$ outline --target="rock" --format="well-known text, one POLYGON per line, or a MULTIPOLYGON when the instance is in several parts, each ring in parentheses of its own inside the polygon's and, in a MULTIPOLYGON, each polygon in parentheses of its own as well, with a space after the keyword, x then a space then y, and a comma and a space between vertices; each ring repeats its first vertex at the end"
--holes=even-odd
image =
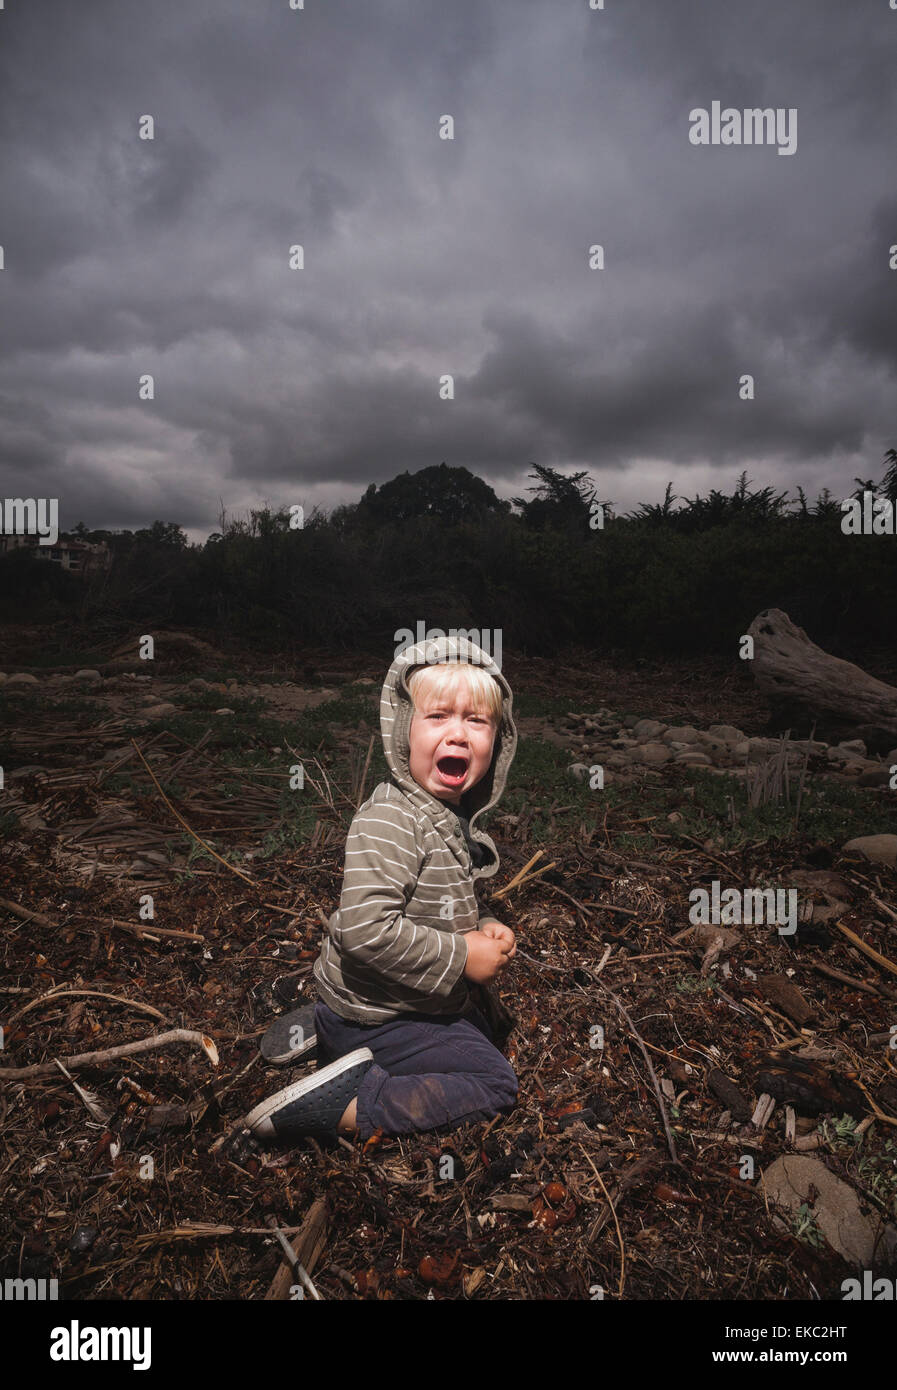
POLYGON ((8 681, 8 677, 6 673, 0 671, 0 687, 8 681))
POLYGON ((740 730, 733 726, 725 724, 717 724, 710 727, 707 732, 712 737, 728 743, 738 744, 747 741, 747 736, 740 730))
POLYGON ((178 713, 177 708, 172 702, 162 702, 146 707, 142 712, 145 717, 150 720, 171 716, 178 713))
POLYGON ((844 749, 839 746, 832 746, 827 749, 826 755, 827 761, 831 763, 842 764, 859 761, 861 756, 856 753, 844 749))
POLYGON ((882 765, 870 769, 861 773, 857 780, 858 785, 864 787, 889 786, 891 778, 890 768, 882 765))
POLYGON ((578 762, 569 766, 567 770, 568 774, 580 782, 584 782, 588 780, 590 775, 590 767, 583 763, 578 762))
POLYGON ((837 747, 845 752, 865 759, 867 755, 867 747, 863 740, 859 739, 845 741, 838 744, 837 747))
POLYGON ((747 739, 749 747, 751 760, 762 761, 778 752, 780 745, 778 740, 755 737, 747 739))
POLYGON ((638 746, 632 755, 635 761, 654 766, 661 765, 671 760, 673 755, 670 749, 660 742, 648 742, 638 746))
POLYGON ((100 672, 94 669, 82 668, 75 672, 73 678, 76 681, 80 681, 97 683, 101 683, 103 678, 100 672))
POLYGON ((871 862, 883 864, 893 867, 897 864, 897 835, 891 834, 876 834, 868 836, 857 837, 849 841, 842 847, 845 852, 855 852, 862 855, 871 862))
POLYGON ((668 822, 675 824, 680 823, 683 819, 682 815, 678 812, 674 812, 668 813, 667 818, 668 822))
POLYGON ((712 766, 712 760, 709 755, 696 749, 695 751, 686 751, 678 754, 675 758, 676 764, 688 766, 699 766, 708 767, 712 766))
POLYGON ((816 1011, 792 980, 786 976, 771 974, 763 974, 758 977, 758 987, 767 1000, 776 1008, 787 1016, 801 1028, 816 1016, 816 1011))
POLYGON ((661 736, 663 742, 668 743, 697 744, 699 740, 699 731, 692 726, 668 726, 661 736))
POLYGON ((885 764, 889 766, 897 765, 897 746, 888 752, 885 756, 884 759, 885 764))
POLYGON ((852 899, 853 891, 841 874, 829 870, 795 870, 789 874, 789 884, 820 892, 848 902, 852 899))
MULTIPOLYGON (((816 1226, 828 1244, 850 1264, 870 1269, 874 1262, 889 1263, 897 1253, 897 1228, 887 1223, 876 1213, 863 1213, 856 1190, 836 1176, 818 1159, 810 1156, 790 1154, 778 1158, 762 1173, 760 1182, 770 1201, 783 1208, 792 1216, 804 1205, 809 1208, 816 1226)), ((773 1220, 781 1228, 793 1233, 794 1221, 777 1216, 773 1220)))
POLYGON ((555 747, 557 747, 566 751, 569 745, 569 740, 554 729, 547 728, 543 730, 541 737, 544 741, 555 747))
POLYGON ((37 679, 29 673, 19 672, 9 677, 6 683, 9 686, 34 686, 38 684, 37 679))
POLYGON ((195 690, 205 691, 210 689, 209 683, 202 678, 193 678, 189 683, 188 688, 195 690))
POLYGON ((632 728, 632 734, 638 743, 648 743, 659 738, 663 732, 668 726, 655 720, 647 719, 640 719, 632 728))
POLYGON ((215 710, 214 713, 217 715, 234 715, 234 709, 227 707, 222 707, 215 710))

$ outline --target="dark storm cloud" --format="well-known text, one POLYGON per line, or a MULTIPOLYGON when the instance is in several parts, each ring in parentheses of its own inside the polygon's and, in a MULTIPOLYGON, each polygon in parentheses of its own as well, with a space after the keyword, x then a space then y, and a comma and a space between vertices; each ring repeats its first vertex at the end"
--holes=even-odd
POLYGON ((0 494, 59 495, 62 524, 142 525, 157 516, 176 518, 199 536, 215 526, 220 495, 231 511, 268 500, 332 504, 357 498, 368 483, 445 460, 484 474, 503 496, 520 495, 531 461, 590 471, 621 510, 661 495, 668 477, 680 494, 729 484, 744 466, 758 484, 849 491, 854 473, 877 476, 894 435, 896 273, 888 269, 888 247, 897 241, 897 205, 891 179, 897 15, 880 0, 749 0, 607 0, 604 12, 547 0, 387 0, 374 6, 330 0, 291 12, 286 0, 94 0, 84 6, 35 0, 0 11, 0 234, 7 265, 0 279, 0 494), (695 147, 688 139, 690 109, 712 104, 797 108, 797 154, 781 157, 773 147, 695 147), (137 400, 138 377, 154 374, 156 401, 137 400), (436 139, 443 113, 456 118, 455 142, 436 139), (457 399, 438 400, 438 378, 453 373, 457 399), (587 249, 603 244, 607 269, 589 271, 587 249), (303 244, 306 270, 288 270, 287 249, 303 244), (155 141, 137 140, 138 119, 154 116, 155 141), (756 378, 756 401, 738 399, 742 374, 756 378))

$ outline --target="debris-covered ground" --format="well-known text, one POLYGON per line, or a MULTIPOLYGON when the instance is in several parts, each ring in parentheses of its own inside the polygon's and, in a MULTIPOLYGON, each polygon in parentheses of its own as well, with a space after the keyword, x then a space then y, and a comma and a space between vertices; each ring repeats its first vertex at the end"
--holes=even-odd
MULTIPOLYGON (((728 720, 750 738, 767 734, 766 713, 748 687, 712 671, 702 684, 676 671, 625 672, 597 664, 504 663, 520 713, 521 743, 508 795, 489 825, 503 861, 483 900, 518 933, 518 957, 502 980, 501 997, 518 1021, 506 1049, 520 1079, 519 1105, 509 1117, 448 1132, 252 1152, 234 1127, 251 1105, 305 1071, 266 1067, 257 1040, 275 1015, 307 997, 323 925, 339 901, 345 831, 354 808, 383 776, 376 701, 385 666, 343 671, 322 657, 296 672, 239 669, 186 637, 141 681, 140 662, 118 671, 114 651, 97 678, 56 672, 0 686, 0 953, 3 1080, 0 1089, 2 1277, 58 1278, 61 1298, 287 1298, 294 1283, 271 1224, 299 1243, 300 1259, 323 1299, 759 1299, 840 1298, 841 1281, 862 1268, 897 1271, 897 868, 841 847, 852 836, 895 833, 894 794, 886 783, 843 786, 807 755, 802 800, 750 808, 738 777, 688 762, 625 768, 598 793, 566 770, 583 751, 570 732, 599 710, 630 730, 638 716, 704 728, 728 720), (694 889, 794 888, 799 915, 792 932, 765 921, 689 925, 694 889), (152 1046, 83 1064, 70 1059, 143 1041, 152 1046), (302 762, 307 784, 290 790, 291 768, 302 762)), ((7 636, 0 663, 9 676, 28 667, 7 636)))

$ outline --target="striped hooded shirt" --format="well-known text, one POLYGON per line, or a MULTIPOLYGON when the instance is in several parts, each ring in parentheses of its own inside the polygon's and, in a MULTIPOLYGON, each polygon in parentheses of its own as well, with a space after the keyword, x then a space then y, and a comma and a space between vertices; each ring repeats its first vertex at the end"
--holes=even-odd
POLYGON ((348 832, 340 907, 332 914, 314 972, 319 998, 336 1013, 355 1022, 378 1024, 408 1012, 431 1014, 463 1012, 468 999, 465 934, 495 917, 478 909, 473 881, 494 876, 500 860, 493 840, 474 823, 500 799, 517 745, 510 686, 489 655, 462 636, 426 640, 404 650, 392 663, 382 689, 380 707, 381 731, 390 780, 379 784, 354 817, 348 832), (498 683, 502 692, 502 714, 488 771, 463 797, 462 816, 415 781, 409 769, 409 730, 414 707, 405 681, 417 666, 456 660, 483 667, 498 683))

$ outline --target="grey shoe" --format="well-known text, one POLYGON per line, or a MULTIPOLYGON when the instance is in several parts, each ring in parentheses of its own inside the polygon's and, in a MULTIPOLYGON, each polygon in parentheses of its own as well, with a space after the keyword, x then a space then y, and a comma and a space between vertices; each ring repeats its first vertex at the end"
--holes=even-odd
POLYGON ((283 1015, 273 1022, 262 1037, 260 1044, 260 1052, 265 1061, 272 1065, 284 1065, 297 1062, 306 1057, 310 1057, 316 1051, 315 1004, 306 1004, 283 1015))
POLYGON ((258 1138, 290 1141, 305 1137, 335 1137, 338 1123, 348 1105, 357 1095, 361 1083, 374 1061, 373 1052, 364 1046, 349 1053, 310 1076, 288 1086, 259 1104, 248 1114, 243 1122, 258 1138))

